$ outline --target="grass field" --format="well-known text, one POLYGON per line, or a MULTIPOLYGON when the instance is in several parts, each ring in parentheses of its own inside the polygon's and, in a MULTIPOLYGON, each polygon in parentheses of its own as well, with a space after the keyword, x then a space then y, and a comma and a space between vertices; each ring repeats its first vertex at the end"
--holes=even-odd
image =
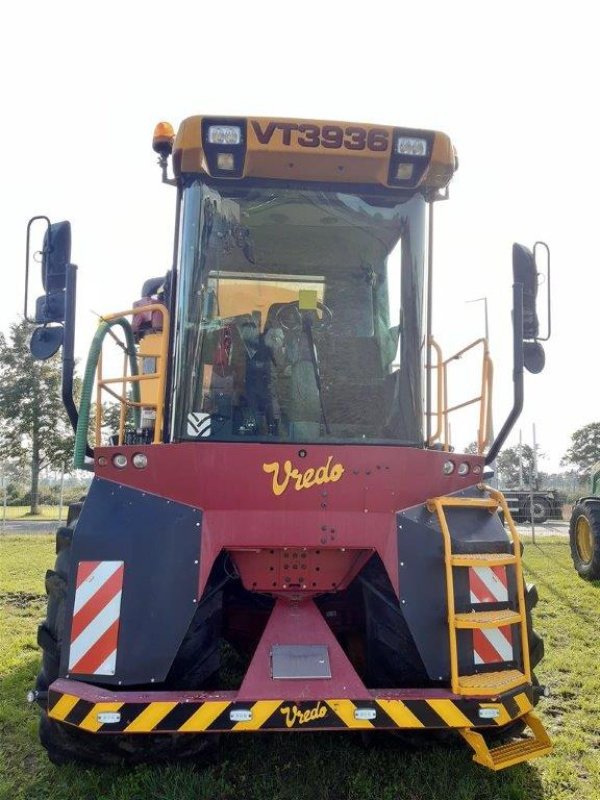
MULTIPOLYGON (((12 520, 39 521, 43 520, 47 521, 58 520, 59 516, 59 506, 39 506, 39 514, 34 515, 30 515, 30 506, 7 506, 6 509, 0 507, 0 521, 5 516, 6 520, 12 520)), ((66 519, 67 509, 66 503, 63 509, 63 519, 66 519)))
POLYGON ((44 616, 45 600, 43 574, 55 559, 52 535, 2 536, 0 540, 0 800, 251 800, 411 800, 596 800, 600 795, 600 583, 586 585, 572 569, 566 539, 546 538, 525 548, 527 579, 537 583, 541 599, 535 614, 536 628, 546 637, 546 657, 538 669, 540 681, 551 686, 552 696, 537 707, 556 745, 550 756, 495 774, 475 765, 463 741, 442 745, 425 738, 420 749, 408 749, 386 735, 366 747, 354 734, 244 735, 221 737, 218 758, 206 768, 181 764, 163 767, 94 769, 56 768, 49 764, 37 741, 37 713, 25 703, 26 692, 33 685, 39 659, 35 638, 37 622, 44 616))

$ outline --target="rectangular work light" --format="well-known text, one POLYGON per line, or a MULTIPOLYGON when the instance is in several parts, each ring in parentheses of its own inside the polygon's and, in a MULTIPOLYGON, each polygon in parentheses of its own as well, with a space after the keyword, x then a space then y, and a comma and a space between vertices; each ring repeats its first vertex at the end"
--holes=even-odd
POLYGON ((211 125, 208 127, 207 140, 209 144, 239 145, 242 141, 242 131, 240 126, 228 125, 211 125))
POLYGON ((246 120, 239 118, 223 118, 222 120, 213 118, 205 118, 202 122, 201 138, 209 174, 216 177, 239 178, 243 175, 246 152, 246 120))
POLYGON ((423 138, 400 136, 396 142, 396 152, 401 155, 414 156, 427 156, 427 140, 423 138))

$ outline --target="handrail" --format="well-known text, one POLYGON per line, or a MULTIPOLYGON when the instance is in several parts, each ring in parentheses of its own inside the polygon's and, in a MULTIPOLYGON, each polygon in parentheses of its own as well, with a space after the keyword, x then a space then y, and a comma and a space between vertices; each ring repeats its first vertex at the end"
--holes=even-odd
POLYGON ((432 337, 429 344, 436 352, 436 364, 430 367, 437 370, 437 411, 431 413, 437 416, 437 428, 428 441, 430 447, 437 441, 441 441, 444 451, 449 451, 451 444, 449 417, 451 413, 467 406, 479 403, 479 425, 477 433, 478 454, 482 454, 490 439, 491 435, 493 372, 493 363, 489 353, 488 341, 485 337, 479 338, 444 360, 442 354, 442 350, 432 337), (482 361, 481 390, 479 395, 452 406, 448 406, 448 368, 451 363, 460 359, 467 353, 481 344, 483 348, 482 361))
MULTIPOLYGON (((109 321, 101 320, 93 339, 87 359, 82 384, 74 451, 74 465, 76 469, 91 469, 91 465, 84 460, 90 449, 88 443, 88 432, 90 417, 92 391, 99 362, 101 359, 102 347, 105 336, 109 333, 112 326, 119 325, 123 330, 127 343, 125 350, 125 358, 130 357, 132 374, 137 372, 137 364, 134 339, 130 324, 125 318, 121 317, 109 321)), ((139 386, 136 382, 134 389, 136 396, 139 391, 139 386)))
MULTIPOLYGON (((128 352, 124 352, 123 370, 120 376, 104 377, 102 353, 98 357, 96 376, 96 408, 95 431, 96 445, 100 445, 103 413, 102 393, 106 392, 120 402, 118 441, 119 446, 124 443, 127 412, 131 407, 135 410, 143 408, 155 409, 156 415, 153 436, 153 444, 162 442, 162 429, 164 413, 166 370, 168 347, 169 313, 166 307, 160 303, 150 303, 150 304, 103 316, 102 322, 110 323, 117 319, 143 314, 160 313, 162 320, 162 334, 159 353, 153 356, 156 360, 155 372, 145 373, 129 371, 128 352), (139 397, 130 398, 127 391, 129 386, 139 387, 142 381, 152 381, 157 380, 156 402, 141 401, 139 397), (120 393, 111 388, 115 384, 121 384, 120 393)), ((139 358, 137 351, 133 357, 139 358)))
POLYGON ((430 368, 438 370, 437 390, 437 411, 435 412, 437 419, 437 423, 436 431, 429 436, 428 444, 431 445, 440 438, 442 431, 442 422, 443 416, 440 410, 444 407, 443 380, 439 377, 443 367, 443 357, 441 348, 432 335, 429 339, 429 345, 436 351, 436 365, 430 368))

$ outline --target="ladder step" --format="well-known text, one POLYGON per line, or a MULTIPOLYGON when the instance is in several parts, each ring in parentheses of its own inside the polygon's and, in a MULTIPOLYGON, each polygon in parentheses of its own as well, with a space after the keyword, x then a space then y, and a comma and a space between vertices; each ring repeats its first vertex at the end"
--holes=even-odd
POLYGON ((489 498, 455 497, 457 496, 443 496, 429 502, 434 503, 438 503, 444 507, 479 508, 495 509, 500 507, 500 503, 496 500, 489 498))
POLYGON ((515 564, 517 559, 514 554, 496 553, 468 554, 453 554, 450 558, 452 566, 459 567, 475 567, 480 566, 484 567, 497 566, 502 566, 515 564))
POLYGON ((527 679, 525 675, 518 670, 514 669, 458 676, 458 693, 462 695, 477 696, 496 696, 523 684, 527 683, 527 679))
POLYGON ((494 628, 509 625, 519 624, 521 621, 521 616, 518 612, 508 609, 503 610, 454 614, 455 628, 466 629, 473 629, 494 628))
POLYGON ((489 749, 484 737, 479 733, 471 729, 460 729, 459 732, 474 750, 473 761, 497 771, 549 753, 552 749, 552 745, 548 735, 543 726, 542 722, 530 711, 524 715, 523 719, 534 735, 530 738, 518 740, 489 749))

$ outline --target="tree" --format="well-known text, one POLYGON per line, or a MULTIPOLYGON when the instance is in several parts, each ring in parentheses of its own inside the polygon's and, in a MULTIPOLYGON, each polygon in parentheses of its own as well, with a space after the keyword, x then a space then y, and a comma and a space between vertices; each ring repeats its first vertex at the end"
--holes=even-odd
MULTIPOLYGON (((506 488, 519 488, 519 449, 516 445, 515 447, 507 448, 501 452, 496 461, 496 468, 498 475, 500 485, 506 488)), ((527 487, 531 485, 533 475, 533 488, 537 489, 544 480, 546 474, 538 472, 536 481, 534 474, 534 451, 529 445, 523 444, 521 450, 523 485, 527 487)), ((538 460, 543 456, 538 451, 537 456, 538 460)))
POLYGON ((34 361, 29 349, 31 327, 24 321, 11 325, 8 338, 0 333, 0 456, 2 460, 11 459, 22 465, 30 464, 30 514, 38 513, 39 479, 41 470, 45 467, 59 468, 63 463, 68 465, 71 459, 74 436, 61 400, 61 378, 60 359, 57 355, 46 361, 34 361))
POLYGON ((479 452, 479 445, 477 441, 472 441, 466 446, 462 452, 466 454, 478 454, 479 452))
POLYGON ((572 444, 561 461, 561 465, 573 464, 577 470, 580 477, 585 476, 591 469, 593 465, 600 461, 600 422, 594 422, 586 425, 574 432, 571 437, 572 444))

